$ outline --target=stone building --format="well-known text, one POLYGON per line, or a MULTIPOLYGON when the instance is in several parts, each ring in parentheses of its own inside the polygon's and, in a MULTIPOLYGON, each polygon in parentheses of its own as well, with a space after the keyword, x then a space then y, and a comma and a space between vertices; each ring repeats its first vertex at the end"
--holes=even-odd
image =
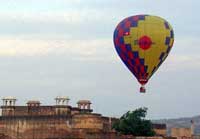
MULTIPOLYGON (((112 123, 118 119, 115 118, 105 117, 100 114, 94 113, 91 107, 91 102, 88 100, 81 100, 77 102, 77 107, 73 107, 69 105, 69 97, 59 97, 55 98, 55 105, 47 106, 41 105, 40 101, 32 100, 27 102, 26 106, 17 106, 16 103, 17 99, 12 97, 7 97, 2 99, 4 104, 1 107, 2 114, 0 117, 0 139, 96 139, 100 138, 105 139, 123 139, 123 137, 119 137, 116 132, 112 131, 111 127, 112 123)), ((156 130, 159 130, 159 134, 163 133, 164 127, 161 129, 157 126, 156 130)))
POLYGON ((176 137, 178 139, 196 139, 200 138, 200 136, 198 135, 194 135, 194 131, 195 125, 194 127, 194 123, 191 119, 191 127, 186 127, 188 128, 184 127, 177 127, 171 128, 171 135, 172 137, 176 137))
POLYGON ((153 128, 157 135, 160 136, 166 136, 167 134, 167 128, 166 124, 153 124, 153 128))
POLYGON ((176 137, 178 139, 191 139, 192 138, 191 129, 192 128, 172 128, 171 131, 171 135, 172 137, 176 137))

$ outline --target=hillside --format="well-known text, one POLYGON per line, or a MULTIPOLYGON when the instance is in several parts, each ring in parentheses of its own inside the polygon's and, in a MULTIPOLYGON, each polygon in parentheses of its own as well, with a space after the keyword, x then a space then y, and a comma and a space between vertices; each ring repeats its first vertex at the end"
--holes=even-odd
POLYGON ((174 127, 187 127, 187 128, 191 127, 191 120, 193 120, 195 125, 195 134, 200 134, 200 116, 196 116, 192 117, 179 118, 175 119, 165 119, 157 120, 153 120, 153 123, 165 123, 167 126, 168 135, 170 135, 170 129, 174 127))

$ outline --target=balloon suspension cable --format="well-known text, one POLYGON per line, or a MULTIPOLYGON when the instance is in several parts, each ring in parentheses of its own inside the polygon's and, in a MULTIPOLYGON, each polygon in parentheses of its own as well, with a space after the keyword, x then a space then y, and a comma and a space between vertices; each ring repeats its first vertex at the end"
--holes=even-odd
POLYGON ((140 93, 145 93, 146 92, 145 85, 141 85, 140 89, 140 93))

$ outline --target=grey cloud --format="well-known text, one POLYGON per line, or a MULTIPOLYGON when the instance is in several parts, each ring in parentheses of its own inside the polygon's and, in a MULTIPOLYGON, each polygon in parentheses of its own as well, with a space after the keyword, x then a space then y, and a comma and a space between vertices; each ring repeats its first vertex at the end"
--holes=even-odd
MULTIPOLYGON (((200 20, 194 17, 194 13, 198 13, 198 8, 199 2, 194 0, 192 1, 184 1, 176 0, 172 3, 169 1, 129 1, 123 2, 118 0, 104 1, 91 1, 76 1, 75 2, 69 1, 60 1, 50 2, 50 5, 54 5, 58 8, 61 4, 67 7, 63 8, 61 7, 59 12, 62 14, 77 11, 74 13, 80 14, 80 21, 72 22, 58 19, 57 15, 52 15, 55 20, 48 21, 48 16, 46 22, 41 22, 39 19, 43 17, 45 21, 45 15, 41 17, 40 16, 41 13, 51 13, 54 8, 50 6, 49 10, 43 11, 38 10, 33 10, 30 13, 30 18, 24 20, 20 15, 23 16, 24 12, 22 12, 23 10, 19 12, 15 11, 19 14, 14 20, 12 17, 1 18, 0 20, 1 30, 0 34, 5 35, 5 34, 9 35, 13 34, 20 35, 26 35, 37 34, 41 36, 45 36, 47 34, 58 34, 65 35, 67 34, 69 38, 84 38, 88 39, 99 38, 107 38, 112 36, 112 33, 117 23, 127 16, 144 13, 145 14, 152 14, 164 17, 173 25, 175 31, 175 35, 183 36, 187 35, 192 36, 199 35, 198 27, 200 20), (36 17, 33 22, 31 18, 32 15, 36 17), (38 20, 36 18, 38 15, 38 20)), ((11 12, 11 15, 15 16, 15 12, 11 12)), ((17 7, 22 7, 17 4, 14 5, 17 7)), ((27 16, 29 15, 28 8, 27 10, 27 16)), ((36 4, 38 2, 32 2, 36 4)), ((45 7, 43 6, 37 8, 45 7)), ((43 4, 46 2, 42 2, 43 4)), ((26 6, 26 2, 24 6, 26 6)))

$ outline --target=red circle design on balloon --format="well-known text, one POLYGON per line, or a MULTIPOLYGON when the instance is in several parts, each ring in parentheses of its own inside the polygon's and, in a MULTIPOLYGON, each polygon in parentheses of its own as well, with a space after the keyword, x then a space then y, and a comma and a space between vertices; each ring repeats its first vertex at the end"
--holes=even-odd
POLYGON ((150 48, 152 44, 151 38, 147 36, 143 36, 139 39, 138 43, 140 48, 144 50, 146 50, 150 48))

